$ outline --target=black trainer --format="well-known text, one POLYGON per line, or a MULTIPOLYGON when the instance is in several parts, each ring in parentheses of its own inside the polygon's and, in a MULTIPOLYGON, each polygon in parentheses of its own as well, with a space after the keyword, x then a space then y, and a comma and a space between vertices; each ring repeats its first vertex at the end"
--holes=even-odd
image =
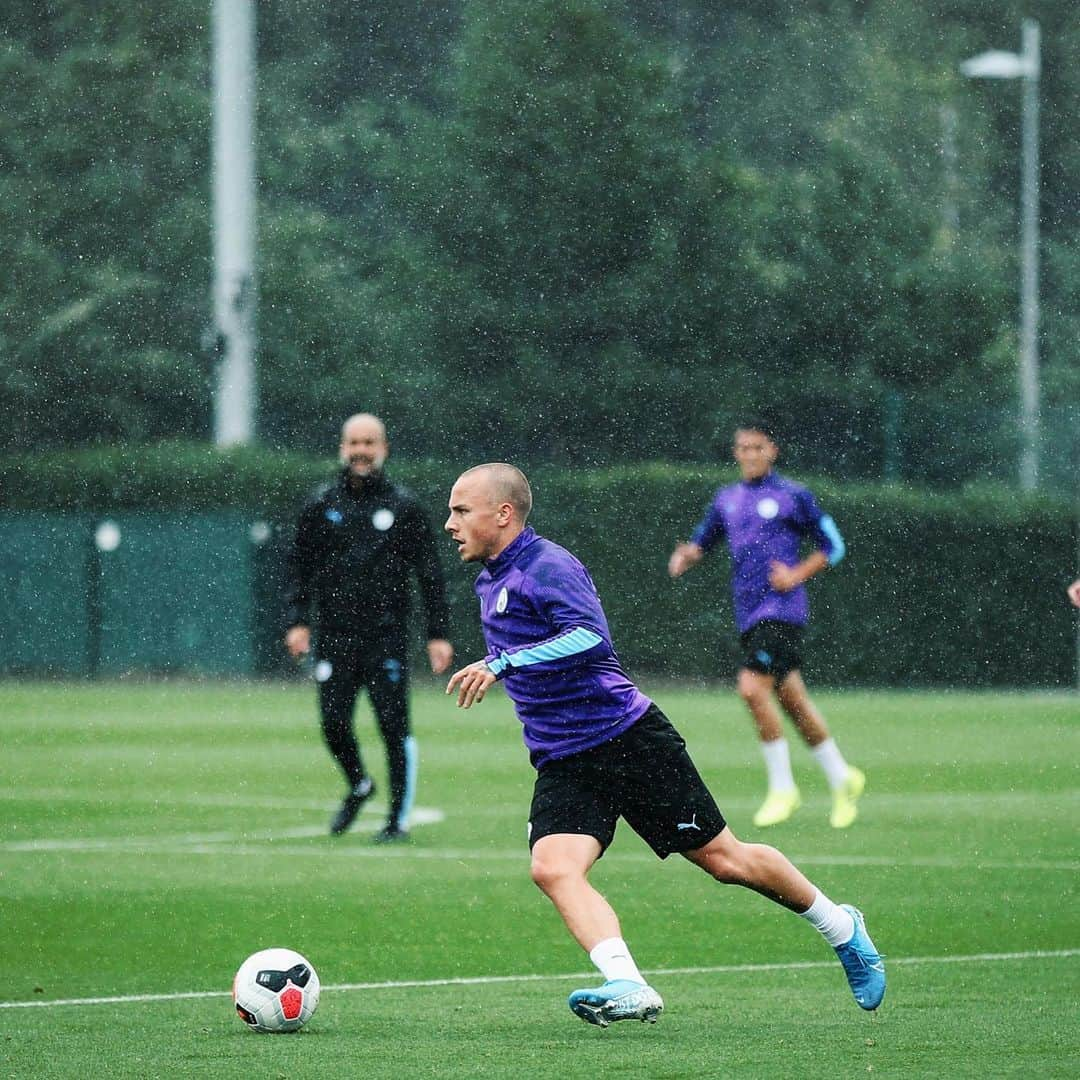
POLYGON ((384 828, 374 835, 373 841, 378 844, 388 844, 406 842, 410 840, 410 834, 408 830, 401 828, 393 823, 388 823, 384 828))
POLYGON ((354 821, 365 803, 374 794, 375 786, 370 777, 364 777, 344 799, 339 810, 331 822, 330 831, 331 835, 339 835, 347 830, 354 821))

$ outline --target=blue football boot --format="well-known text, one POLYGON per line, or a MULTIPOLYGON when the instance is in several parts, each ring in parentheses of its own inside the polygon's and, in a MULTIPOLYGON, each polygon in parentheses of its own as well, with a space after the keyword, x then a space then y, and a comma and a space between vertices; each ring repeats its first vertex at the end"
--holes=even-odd
POLYGON ((598 988, 576 990, 569 996, 568 1003, 571 1010, 582 1019, 591 1024, 604 1027, 615 1021, 634 1019, 654 1024, 664 1007, 660 995, 646 984, 624 979, 608 981, 598 988))
POLYGON ((855 925, 854 934, 848 942, 834 948, 842 964, 855 1000, 865 1010, 874 1010, 879 1006, 885 994, 886 978, 883 961, 866 930, 864 917, 861 911, 844 903, 841 907, 852 915, 855 925))

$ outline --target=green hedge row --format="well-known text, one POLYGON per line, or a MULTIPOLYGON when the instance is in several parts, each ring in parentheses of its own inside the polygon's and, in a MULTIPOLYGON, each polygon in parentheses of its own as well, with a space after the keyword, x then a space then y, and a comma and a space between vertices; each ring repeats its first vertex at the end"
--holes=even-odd
MULTIPOLYGON (((1078 570, 1076 510, 1068 501, 995 489, 940 493, 898 486, 844 485, 805 478, 837 522, 849 547, 846 560, 811 584, 812 623, 808 639, 806 674, 818 683, 905 686, 1074 686, 1076 679, 1076 621, 1063 590, 1078 570)), ((544 465, 529 470, 536 500, 532 523, 541 533, 573 549, 590 568, 601 592, 621 658, 632 673, 709 679, 731 677, 738 659, 730 606, 727 559, 720 553, 676 583, 666 577, 666 559, 675 541, 688 535, 718 484, 733 480, 732 470, 651 464, 583 471, 544 465)), ((306 494, 334 472, 333 461, 248 448, 222 452, 209 447, 178 444, 136 449, 87 451, 0 459, 2 506, 10 510, 242 510, 277 525, 268 555, 270 579, 277 579, 294 515, 306 494)), ((460 469, 473 463, 392 461, 389 472, 427 503, 435 526, 443 524, 448 490, 460 469)), ((448 542, 445 555, 460 656, 470 657, 481 648, 471 587, 474 569, 459 566, 448 542)))

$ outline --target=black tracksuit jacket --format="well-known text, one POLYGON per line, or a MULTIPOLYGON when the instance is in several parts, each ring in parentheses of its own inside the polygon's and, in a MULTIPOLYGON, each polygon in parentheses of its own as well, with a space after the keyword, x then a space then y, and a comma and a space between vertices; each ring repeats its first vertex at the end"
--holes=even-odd
POLYGON ((336 482, 319 492, 302 510, 287 563, 286 628, 298 625, 315 626, 320 635, 348 636, 369 642, 390 631, 404 632, 409 616, 412 574, 416 574, 425 607, 427 639, 448 638, 449 614, 442 571, 431 525, 415 498, 407 490, 392 483, 381 473, 365 478, 359 487, 352 486, 344 469, 336 482))

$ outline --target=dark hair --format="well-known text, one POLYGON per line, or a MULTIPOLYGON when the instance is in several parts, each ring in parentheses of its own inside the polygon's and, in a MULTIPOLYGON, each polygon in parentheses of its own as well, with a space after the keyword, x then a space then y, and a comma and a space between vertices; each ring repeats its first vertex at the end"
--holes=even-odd
POLYGON ((765 435, 769 440, 778 445, 780 441, 778 437, 776 425, 763 417, 754 416, 744 418, 736 424, 735 431, 753 431, 765 435))

